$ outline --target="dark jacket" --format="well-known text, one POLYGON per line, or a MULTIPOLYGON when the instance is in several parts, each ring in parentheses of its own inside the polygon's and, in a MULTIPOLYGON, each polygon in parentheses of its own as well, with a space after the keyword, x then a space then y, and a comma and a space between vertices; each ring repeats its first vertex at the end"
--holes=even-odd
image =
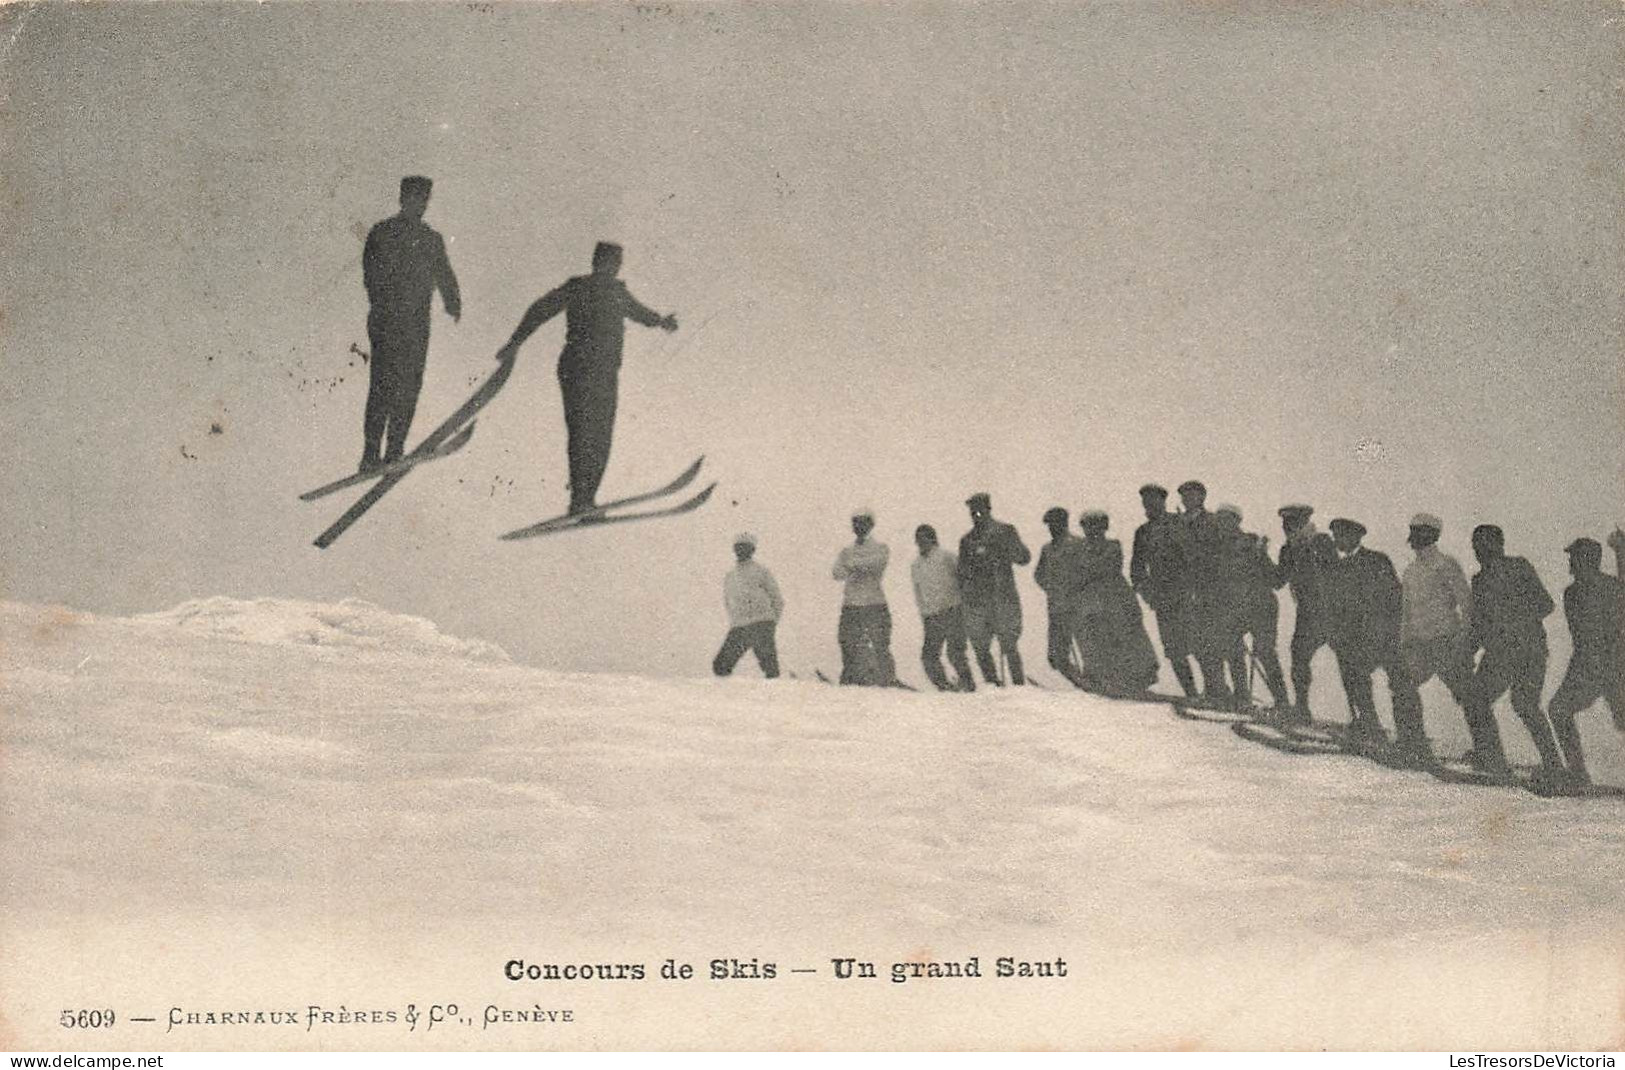
POLYGON ((631 319, 646 326, 658 326, 663 318, 632 296, 623 280, 616 276, 595 273, 571 278, 533 303, 524 315, 515 336, 521 341, 562 311, 566 314, 566 341, 559 360, 558 373, 561 378, 617 370, 621 364, 626 320, 631 319))
POLYGON ((1279 610, 1275 600, 1275 564, 1270 558, 1265 540, 1256 535, 1236 531, 1225 541, 1220 558, 1217 584, 1219 601, 1229 610, 1227 615, 1236 634, 1244 633, 1261 614, 1267 614, 1272 622, 1279 610))
POLYGON ((1542 621, 1554 610, 1555 604, 1532 565, 1521 557, 1503 556, 1491 562, 1472 578, 1472 606, 1469 650, 1546 650, 1546 635, 1542 621))
POLYGON ((1177 603, 1184 588, 1186 568, 1185 554, 1178 520, 1173 514, 1165 514, 1140 525, 1134 534, 1130 572, 1132 587, 1154 610, 1166 609, 1177 603))
POLYGON ((1083 583, 1079 605, 1079 613, 1085 617, 1123 610, 1126 602, 1134 605, 1133 611, 1137 618, 1139 612, 1137 603, 1133 603, 1133 594, 1123 575, 1123 553, 1120 541, 1102 537, 1081 539, 1080 559, 1083 572, 1083 583))
POLYGON ((959 544, 958 571, 963 603, 975 606, 984 606, 999 602, 1020 604, 1013 571, 1013 565, 1026 565, 1031 559, 1030 552, 1013 526, 990 519, 981 531, 974 528, 963 536, 959 544))
POLYGON ((1330 639, 1335 650, 1373 656, 1396 649, 1399 639, 1402 605, 1402 586, 1391 560, 1383 553, 1360 546, 1354 553, 1331 564, 1322 576, 1326 619, 1330 627, 1330 639))
POLYGON ((1281 549, 1274 582, 1275 589, 1289 585, 1296 604, 1300 632, 1305 631, 1305 622, 1318 623, 1324 615, 1323 582, 1325 571, 1338 560, 1336 548, 1331 536, 1311 530, 1308 534, 1286 540, 1281 549))
POLYGON ((1597 572, 1578 579, 1564 591, 1564 609, 1573 644, 1571 671, 1577 667, 1589 676, 1610 681, 1625 676, 1625 661, 1622 657, 1622 632, 1625 628, 1625 583, 1613 576, 1597 572))
POLYGON ((398 215, 377 223, 369 232, 363 251, 363 279, 373 315, 388 319, 429 320, 432 292, 438 287, 448 313, 460 315, 460 293, 441 235, 419 219, 398 215))
POLYGON ((1079 606, 1085 578, 1084 559, 1084 539, 1068 533, 1060 542, 1052 541, 1041 547, 1033 579, 1047 595, 1049 617, 1054 618, 1075 614, 1079 606))

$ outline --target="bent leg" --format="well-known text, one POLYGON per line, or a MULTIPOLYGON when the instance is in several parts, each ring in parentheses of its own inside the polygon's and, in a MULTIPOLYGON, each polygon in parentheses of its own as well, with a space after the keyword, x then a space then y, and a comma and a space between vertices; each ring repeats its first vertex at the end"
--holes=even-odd
POLYGON ((720 678, 730 675, 747 648, 747 641, 744 628, 732 628, 726 635, 722 645, 714 659, 712 667, 714 674, 720 678))

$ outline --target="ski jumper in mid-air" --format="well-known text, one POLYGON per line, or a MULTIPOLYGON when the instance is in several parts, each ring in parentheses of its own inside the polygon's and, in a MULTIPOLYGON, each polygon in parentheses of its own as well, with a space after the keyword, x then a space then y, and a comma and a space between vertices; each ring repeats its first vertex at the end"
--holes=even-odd
POLYGON ((594 250, 592 274, 573 277, 532 304, 497 358, 511 361, 528 336, 562 311, 566 316, 566 341, 557 366, 567 432, 571 515, 595 510, 597 492, 608 464, 617 406, 619 368, 621 364, 626 319, 671 332, 679 328, 675 315, 660 315, 636 300, 618 275, 622 259, 621 246, 601 241, 594 250))
POLYGON ((370 347, 370 386, 364 416, 364 449, 359 470, 367 472, 402 459, 405 444, 423 382, 430 334, 431 298, 438 288, 448 314, 456 321, 461 317, 460 293, 441 235, 422 221, 433 188, 430 178, 409 175, 400 182, 400 213, 371 227, 363 251, 363 278, 370 306, 367 324, 370 347))

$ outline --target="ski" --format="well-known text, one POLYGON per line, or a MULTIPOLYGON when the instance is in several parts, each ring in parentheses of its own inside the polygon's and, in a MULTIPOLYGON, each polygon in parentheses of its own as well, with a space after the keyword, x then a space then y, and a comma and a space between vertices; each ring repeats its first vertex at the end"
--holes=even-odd
MULTIPOLYGON (((463 405, 424 439, 407 457, 414 459, 437 452, 467 424, 496 396, 511 375, 515 360, 498 361, 498 367, 463 405)), ((327 548, 410 472, 412 467, 384 476, 348 510, 313 541, 318 548, 327 548)))
POLYGON ((712 483, 697 494, 679 504, 633 513, 609 513, 598 512, 578 514, 570 520, 554 522, 547 526, 522 529, 500 536, 506 541, 555 534, 587 528, 596 528, 621 523, 675 516, 696 510, 706 502, 718 484, 712 483))
POLYGON ((360 471, 299 495, 301 501, 314 501, 343 489, 405 471, 421 463, 444 458, 453 454, 468 444, 474 430, 475 422, 470 422, 439 448, 430 453, 421 455, 414 454, 392 463, 367 471, 360 471))
MULTIPOLYGON (((697 477, 704 460, 703 454, 674 480, 660 488, 604 503, 591 512, 565 513, 501 535, 502 540, 516 540, 546 533, 554 529, 572 528, 583 523, 603 523, 609 518, 604 515, 610 510, 633 506, 678 492, 691 483, 697 477)), ((711 488, 707 488, 707 497, 711 488)))

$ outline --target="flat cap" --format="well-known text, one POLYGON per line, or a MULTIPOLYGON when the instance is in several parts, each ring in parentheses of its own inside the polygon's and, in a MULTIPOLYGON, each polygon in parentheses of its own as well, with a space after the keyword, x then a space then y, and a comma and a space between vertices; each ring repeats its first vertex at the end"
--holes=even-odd
POLYGON ((1139 494, 1142 498, 1147 497, 1167 498, 1169 491, 1164 487, 1155 483, 1147 483, 1139 488, 1139 494))
POLYGON ((1313 514, 1313 507, 1306 504, 1289 504, 1281 506, 1278 510, 1278 515, 1284 518, 1306 518, 1313 514))
POLYGON ((1581 537, 1574 540, 1565 548, 1565 552, 1570 554, 1585 553, 1600 557, 1602 549, 1601 545, 1598 541, 1588 537, 1581 537))
POLYGON ((1201 481, 1192 479, 1185 481, 1178 486, 1177 491, 1181 496, 1189 492, 1200 492, 1205 494, 1207 489, 1201 481))
POLYGON ((1097 526, 1103 527, 1109 525, 1109 516, 1105 510, 1091 508, 1081 511, 1078 518, 1079 526, 1087 528, 1097 526))
POLYGON ((1427 528, 1437 531, 1442 531, 1442 521, 1436 515, 1420 512, 1413 515, 1408 523, 1411 528, 1427 528))
POLYGON ((1339 517, 1330 521, 1329 528, 1335 534, 1346 531, 1358 537, 1363 537, 1367 530, 1365 526, 1357 521, 1351 519, 1339 517))

